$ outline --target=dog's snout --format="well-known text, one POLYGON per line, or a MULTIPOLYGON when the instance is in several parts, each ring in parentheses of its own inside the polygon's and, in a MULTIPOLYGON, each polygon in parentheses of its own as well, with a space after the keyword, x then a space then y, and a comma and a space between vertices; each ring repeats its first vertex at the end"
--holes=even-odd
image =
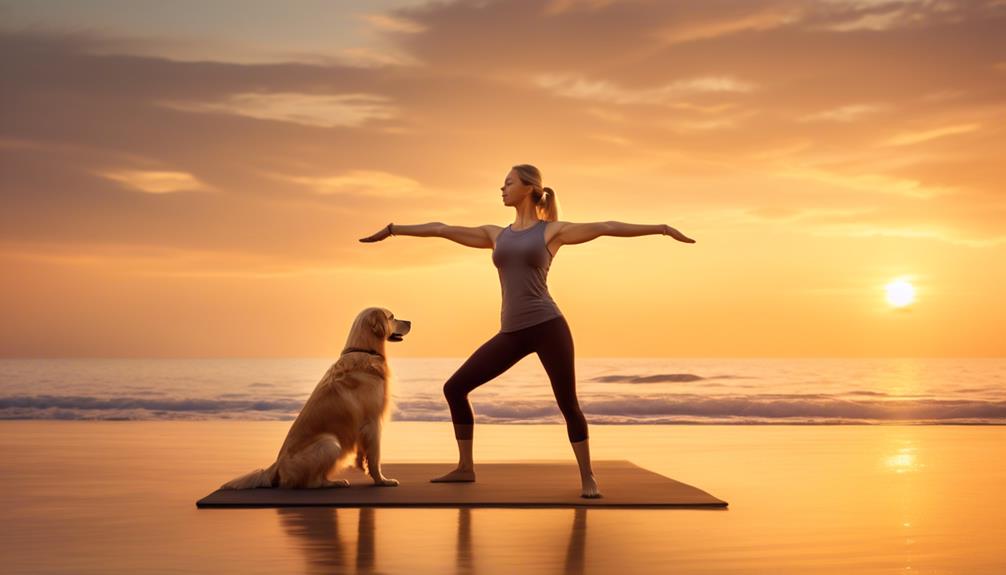
POLYGON ((409 333, 411 326, 411 322, 408 320, 395 319, 392 328, 392 332, 387 339, 390 341, 403 341, 403 336, 409 333))

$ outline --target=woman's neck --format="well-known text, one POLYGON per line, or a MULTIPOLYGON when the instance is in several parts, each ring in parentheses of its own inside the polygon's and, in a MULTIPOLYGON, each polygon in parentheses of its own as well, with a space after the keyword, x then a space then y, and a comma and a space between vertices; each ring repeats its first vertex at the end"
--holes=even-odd
POLYGON ((524 229, 536 224, 539 220, 536 207, 529 202, 523 202, 521 206, 516 207, 516 216, 512 227, 520 229, 524 229))

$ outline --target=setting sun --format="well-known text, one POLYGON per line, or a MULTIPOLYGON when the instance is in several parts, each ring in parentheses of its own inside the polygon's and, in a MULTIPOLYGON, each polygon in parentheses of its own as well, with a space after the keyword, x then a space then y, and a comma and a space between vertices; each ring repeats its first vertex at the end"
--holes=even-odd
POLYGON ((887 302, 892 306, 899 308, 912 304, 915 300, 915 288, 907 281, 900 279, 891 282, 885 286, 887 302))

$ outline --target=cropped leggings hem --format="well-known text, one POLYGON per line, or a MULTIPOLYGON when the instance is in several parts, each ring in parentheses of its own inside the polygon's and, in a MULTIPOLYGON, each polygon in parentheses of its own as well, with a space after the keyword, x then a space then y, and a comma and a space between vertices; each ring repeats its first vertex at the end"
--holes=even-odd
POLYGON ((537 354, 550 380, 553 392, 565 421, 570 442, 579 442, 588 438, 587 423, 578 403, 575 387, 574 350, 571 332, 564 316, 559 317, 512 332, 499 332, 479 347, 456 371, 444 385, 444 393, 448 403, 457 439, 472 439, 472 430, 474 423, 474 412, 467 395, 474 389, 500 375, 532 352, 537 354))

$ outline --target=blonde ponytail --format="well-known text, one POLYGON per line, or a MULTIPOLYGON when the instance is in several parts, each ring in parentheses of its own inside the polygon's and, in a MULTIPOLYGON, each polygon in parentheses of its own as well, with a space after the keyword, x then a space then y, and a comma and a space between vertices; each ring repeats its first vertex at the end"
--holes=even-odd
POLYGON ((541 187, 542 180, 541 173, 535 166, 528 164, 513 165, 513 168, 523 184, 532 186, 532 198, 537 208, 539 219, 547 221, 554 221, 558 220, 558 203, 553 189, 549 187, 541 187))

